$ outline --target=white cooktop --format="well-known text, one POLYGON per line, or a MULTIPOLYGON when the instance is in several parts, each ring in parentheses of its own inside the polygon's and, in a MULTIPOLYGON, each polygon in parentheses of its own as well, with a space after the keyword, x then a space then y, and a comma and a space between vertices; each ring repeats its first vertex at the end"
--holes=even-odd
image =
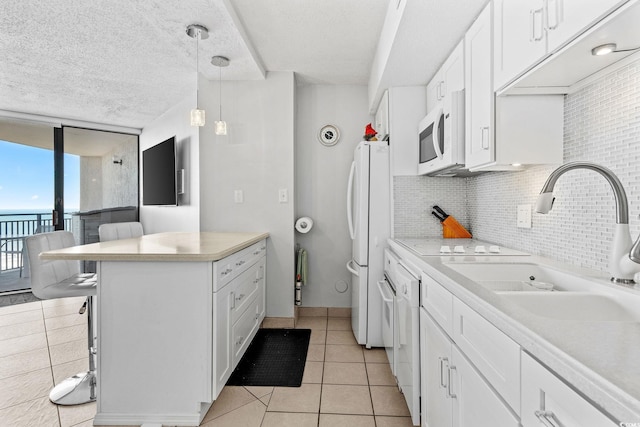
POLYGON ((521 256, 525 256, 529 254, 490 243, 474 239, 445 239, 441 238, 425 239, 402 238, 394 240, 421 256, 467 256, 471 255, 494 256, 510 256, 514 255, 521 256))

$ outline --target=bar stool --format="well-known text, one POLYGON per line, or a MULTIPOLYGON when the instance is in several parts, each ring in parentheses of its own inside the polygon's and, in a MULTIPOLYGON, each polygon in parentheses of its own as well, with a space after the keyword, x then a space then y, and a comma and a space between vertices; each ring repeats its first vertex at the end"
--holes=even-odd
POLYGON ((97 350, 93 346, 93 298, 96 294, 97 279, 95 274, 81 273, 79 261, 55 260, 41 260, 39 254, 46 251, 65 248, 76 244, 72 233, 65 231, 56 231, 29 236, 25 240, 30 261, 30 269, 32 293, 40 299, 51 299, 67 297, 87 296, 86 300, 80 309, 79 315, 87 311, 88 329, 89 371, 80 373, 66 379, 52 389, 49 395, 50 400, 54 403, 60 405, 75 405, 95 401, 96 397, 96 380, 94 356, 97 350))
POLYGON ((143 236, 143 228, 141 222, 124 222, 120 223, 109 223, 100 225, 98 230, 99 234, 99 238, 101 242, 123 239, 138 237, 143 236))

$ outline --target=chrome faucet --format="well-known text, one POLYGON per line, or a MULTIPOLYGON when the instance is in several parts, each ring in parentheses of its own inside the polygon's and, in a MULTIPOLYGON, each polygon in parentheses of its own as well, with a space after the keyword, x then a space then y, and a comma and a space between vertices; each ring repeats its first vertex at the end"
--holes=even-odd
POLYGON ((612 275, 611 281, 617 283, 631 285, 635 284, 634 275, 640 271, 640 235, 633 245, 629 229, 629 219, 628 202, 626 193, 620 181, 612 171, 602 166, 588 162, 573 162, 562 165, 552 172, 545 183, 536 202, 536 212, 546 214, 551 210, 555 199, 552 193, 556 182, 564 173, 574 169, 588 169, 600 173, 610 184, 614 193, 616 204, 616 225, 610 253, 609 268, 612 275))

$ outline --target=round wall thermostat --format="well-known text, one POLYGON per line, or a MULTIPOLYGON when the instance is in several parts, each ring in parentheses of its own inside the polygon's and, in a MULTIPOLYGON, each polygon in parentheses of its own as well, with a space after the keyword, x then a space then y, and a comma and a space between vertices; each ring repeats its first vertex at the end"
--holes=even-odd
POLYGON ((340 135, 339 131, 337 127, 332 125, 324 125, 320 130, 318 134, 318 138, 321 143, 326 146, 333 146, 338 142, 340 135))

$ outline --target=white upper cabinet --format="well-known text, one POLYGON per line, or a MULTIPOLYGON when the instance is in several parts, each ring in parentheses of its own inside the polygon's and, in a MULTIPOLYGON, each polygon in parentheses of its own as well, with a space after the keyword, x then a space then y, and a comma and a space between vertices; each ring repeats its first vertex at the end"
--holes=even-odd
POLYGON ((626 2, 628 0, 546 0, 545 17, 545 26, 547 38, 547 48, 548 52, 552 52, 591 26, 616 7, 626 2))
POLYGON ((376 111, 375 118, 374 129, 377 131, 378 139, 382 139, 389 134, 389 110, 388 91, 385 91, 376 111))
POLYGON ((479 16, 466 33, 464 41, 465 45, 465 69, 466 90, 465 94, 466 112, 466 143, 465 163, 467 168, 491 162, 495 159, 495 155, 492 120, 493 116, 493 88, 491 78, 491 60, 492 56, 491 41, 491 7, 489 4, 479 16))
POLYGON ((544 0, 524 0, 520 1, 508 0, 494 0, 494 87, 498 89, 532 65, 545 56, 547 51, 544 30, 544 0))
POLYGON ((494 0, 494 86, 497 91, 585 31, 627 0, 494 0))
MULTIPOLYGON (((379 109, 382 124, 384 115, 381 111, 387 108, 388 126, 390 152, 391 172, 392 176, 414 176, 418 174, 418 168, 417 164, 419 139, 418 134, 418 123, 426 114, 425 86, 410 86, 408 87, 390 87, 383 97, 379 109)), ((376 121, 379 114, 376 114, 376 121)))
POLYGON ((442 66, 431 80, 427 86, 427 108, 429 112, 441 102, 444 112, 450 112, 451 108, 451 92, 464 90, 464 41, 460 42, 445 61, 442 66))
POLYGON ((563 115, 564 101, 562 95, 544 95, 494 96, 492 66, 493 52, 491 40, 492 30, 491 4, 489 4, 465 34, 465 98, 466 106, 465 165, 471 172, 507 170, 522 170, 524 165, 545 164, 562 164, 563 130, 563 115))

